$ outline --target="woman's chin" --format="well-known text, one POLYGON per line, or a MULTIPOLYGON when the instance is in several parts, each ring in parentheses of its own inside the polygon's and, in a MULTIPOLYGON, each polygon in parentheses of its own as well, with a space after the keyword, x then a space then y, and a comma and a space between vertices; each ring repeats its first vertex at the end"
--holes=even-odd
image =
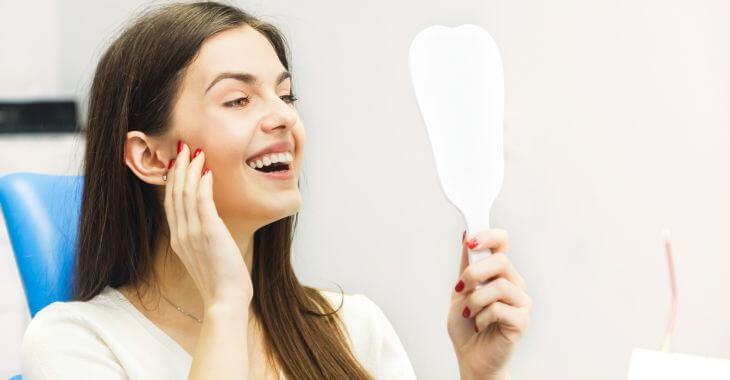
POLYGON ((283 197, 280 192, 279 196, 271 196, 264 200, 259 197, 257 202, 242 204, 230 205, 230 208, 221 207, 219 210, 219 215, 226 220, 239 220, 242 224, 250 226, 255 225, 257 229, 293 215, 300 211, 301 199, 297 188, 296 193, 292 191, 287 191, 288 195, 283 197), (228 209, 228 213, 223 211, 228 209))
POLYGON ((272 220, 278 220, 294 214, 298 212, 301 206, 301 196, 298 188, 293 188, 292 190, 280 191, 275 194, 270 194, 265 201, 261 201, 261 208, 267 210, 267 214, 270 215, 272 220))

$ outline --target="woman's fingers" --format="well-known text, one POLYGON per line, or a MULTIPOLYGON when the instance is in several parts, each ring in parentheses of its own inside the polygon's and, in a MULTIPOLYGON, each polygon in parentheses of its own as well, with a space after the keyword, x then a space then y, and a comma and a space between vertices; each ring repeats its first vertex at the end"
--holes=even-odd
POLYGON ((164 207, 170 234, 170 244, 177 244, 172 241, 176 241, 177 229, 176 218, 173 195, 172 193, 173 185, 175 181, 174 170, 171 170, 173 167, 175 159, 172 159, 168 164, 167 180, 166 180, 164 200, 163 205, 164 207))
POLYGON ((508 249, 508 232, 502 229, 485 229, 472 236, 467 242, 466 237, 466 229, 462 236, 462 250, 459 271, 460 276, 469 265, 468 256, 468 251, 482 251, 487 249, 491 249, 493 253, 499 252, 506 253, 508 249))
POLYGON ((198 191, 197 204, 200 218, 203 228, 203 233, 207 235, 214 231, 219 230, 212 227, 222 222, 217 212, 213 197, 213 173, 206 168, 202 175, 198 191))
POLYGON ((460 281, 463 281, 463 285, 462 290, 465 294, 474 289, 478 284, 489 280, 495 277, 501 276, 512 282, 522 289, 526 288, 524 280, 517 272, 513 265, 505 253, 497 252, 481 260, 471 264, 462 272, 460 281))
POLYGON ((191 242, 198 242, 201 228, 198 209, 197 205, 198 191, 202 168, 205 160, 205 155, 201 149, 196 149, 191 162, 186 171, 185 185, 183 191, 184 206, 186 211, 188 231, 188 235, 191 242))
POLYGON ((528 295, 521 289, 514 284, 503 277, 499 277, 474 291, 465 299, 465 306, 470 310, 470 314, 475 315, 483 309, 493 303, 499 301, 515 307, 530 306, 532 302, 528 295))
POLYGON ((468 248, 473 251, 482 251, 489 248, 494 253, 498 252, 507 253, 509 242, 509 237, 507 231, 502 229, 487 229, 478 232, 467 241, 468 248))
POLYGON ((190 152, 188 146, 183 142, 179 143, 178 153, 174 167, 175 182, 173 184, 173 202, 175 211, 177 232, 177 236, 181 244, 185 244, 187 237, 187 216, 186 214, 183 193, 186 181, 187 168, 189 163, 190 152))
POLYGON ((498 301, 491 304, 480 312, 475 317, 475 329, 478 333, 493 323, 499 323, 502 334, 508 339, 513 342, 517 341, 522 334, 526 329, 530 319, 529 314, 529 307, 515 307, 498 301))

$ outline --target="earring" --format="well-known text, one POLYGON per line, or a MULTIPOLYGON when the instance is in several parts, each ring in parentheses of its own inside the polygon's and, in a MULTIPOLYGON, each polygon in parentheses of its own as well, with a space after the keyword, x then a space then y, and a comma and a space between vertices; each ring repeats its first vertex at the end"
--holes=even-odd
POLYGON ((162 180, 166 182, 167 180, 167 175, 166 174, 162 176, 162 180))

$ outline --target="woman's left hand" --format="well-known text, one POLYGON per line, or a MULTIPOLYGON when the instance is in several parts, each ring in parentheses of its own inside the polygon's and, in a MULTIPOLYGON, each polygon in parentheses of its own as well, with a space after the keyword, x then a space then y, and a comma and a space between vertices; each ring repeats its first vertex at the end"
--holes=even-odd
POLYGON ((481 231, 470 237, 469 241, 462 239, 461 261, 457 283, 452 293, 450 309, 448 315, 448 332, 455 349, 462 380, 471 379, 509 379, 506 365, 517 342, 527 328, 532 302, 531 298, 525 293, 525 281, 516 271, 506 254, 508 247, 508 236, 506 231, 499 229, 489 229, 481 231), (470 265, 468 264, 467 247, 473 251, 492 250, 493 254, 470 265), (478 284, 485 281, 489 282, 476 288, 478 284))

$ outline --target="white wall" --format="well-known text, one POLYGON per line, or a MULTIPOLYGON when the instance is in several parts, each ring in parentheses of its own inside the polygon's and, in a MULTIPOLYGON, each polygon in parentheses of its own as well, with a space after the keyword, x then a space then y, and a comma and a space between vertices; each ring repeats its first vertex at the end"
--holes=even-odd
POLYGON ((27 96, 45 92, 53 92, 58 86, 58 41, 56 32, 58 29, 57 4, 55 0, 31 0, 22 2, 0 2, 0 47, 0 97, 6 97, 10 94, 27 96))
MULTIPOLYGON (((280 26, 292 43, 294 80, 308 137, 302 183, 304 199, 295 247, 295 264, 303 282, 334 289, 333 280, 350 293, 366 293, 385 311, 399 334, 421 379, 457 378, 455 361, 445 327, 446 310, 456 277, 463 220, 441 194, 426 134, 408 81, 407 52, 411 38, 426 25, 476 23, 491 32, 502 52, 505 72, 505 184, 493 210, 492 225, 511 232, 511 258, 526 279, 535 304, 532 323, 511 364, 514 379, 560 378, 605 380, 625 378, 632 347, 659 347, 669 308, 667 273, 659 233, 666 226, 673 232, 680 299, 674 350, 730 359, 730 330, 725 323, 730 317, 730 258, 726 232, 730 226, 729 180, 730 140, 730 4, 722 0, 674 1, 642 0, 586 1, 461 1, 448 4, 434 1, 308 2, 270 0, 238 3, 280 26)), ((108 35, 142 2, 72 1, 58 7, 58 87, 84 96, 95 61, 108 35)), ((16 347, 3 347, 0 357, 16 347)))

